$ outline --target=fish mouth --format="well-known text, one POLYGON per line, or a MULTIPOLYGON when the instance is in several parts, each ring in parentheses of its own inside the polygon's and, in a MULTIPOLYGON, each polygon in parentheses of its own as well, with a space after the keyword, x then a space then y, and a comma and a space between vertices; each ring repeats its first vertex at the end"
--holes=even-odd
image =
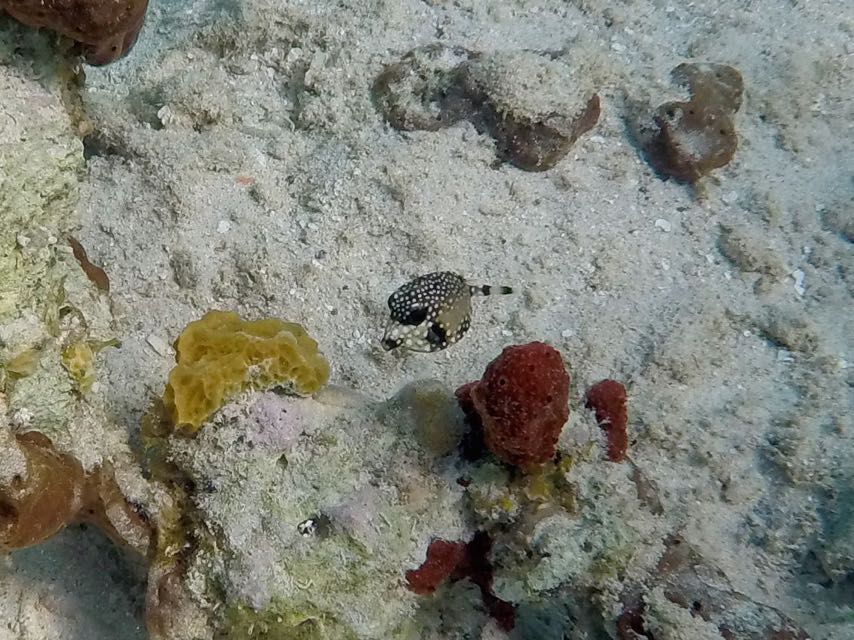
POLYGON ((385 351, 390 351, 402 345, 404 341, 399 336, 399 332, 395 329, 399 329, 398 323, 397 323, 391 318, 387 323, 382 337, 381 344, 385 351))
POLYGON ((386 351, 390 351, 400 346, 403 341, 384 337, 381 343, 384 350, 386 351))

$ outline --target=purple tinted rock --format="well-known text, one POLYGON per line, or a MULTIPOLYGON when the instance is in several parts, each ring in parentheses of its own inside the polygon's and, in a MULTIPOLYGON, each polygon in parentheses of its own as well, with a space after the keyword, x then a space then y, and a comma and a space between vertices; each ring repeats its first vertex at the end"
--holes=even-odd
POLYGON ((281 452, 288 450, 293 446, 301 434, 309 430, 312 423, 311 418, 304 405, 305 400, 277 395, 271 392, 261 393, 248 412, 247 419, 247 440, 254 445, 281 452))
POLYGON ((362 541, 373 536, 373 522, 376 517, 381 499, 377 489, 371 486, 365 486, 347 497, 340 503, 323 511, 329 519, 333 526, 354 538, 362 541))

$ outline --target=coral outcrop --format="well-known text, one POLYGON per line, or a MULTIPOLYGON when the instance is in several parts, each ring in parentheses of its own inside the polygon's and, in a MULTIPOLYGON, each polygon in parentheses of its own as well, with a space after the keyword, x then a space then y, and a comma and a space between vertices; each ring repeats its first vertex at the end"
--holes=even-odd
POLYGON ((527 51, 487 54, 433 44, 411 50, 397 62, 387 66, 376 79, 373 89, 376 104, 388 122, 397 129, 437 131, 463 120, 471 121, 479 130, 492 136, 500 159, 526 171, 543 171, 553 168, 567 153, 579 137, 594 127, 601 113, 600 98, 592 89, 588 78, 571 68, 572 61, 558 62, 538 53, 527 51))
POLYGON ((171 372, 163 399, 164 406, 175 428, 194 433, 209 416, 242 391, 249 389, 264 390, 277 387, 299 395, 309 395, 317 391, 328 379, 329 363, 318 353, 317 345, 300 325, 271 318, 246 322, 233 312, 211 311, 198 321, 190 323, 175 342, 176 365, 171 372))
POLYGON ((650 122, 640 123, 638 134, 650 163, 658 172, 681 182, 694 183, 713 170, 727 165, 734 156, 738 143, 733 118, 742 105, 743 79, 736 69, 728 65, 683 63, 670 72, 674 83, 687 88, 690 95, 689 100, 664 102, 654 110, 650 122))
MULTIPOLYGON (((72 456, 87 473, 118 454, 129 455, 126 434, 106 418, 101 399, 91 392, 97 381, 97 358, 106 346, 116 344, 109 296, 90 281, 64 240, 76 223, 78 181, 84 168, 83 145, 77 137, 75 116, 67 110, 66 94, 74 90, 62 81, 42 82, 28 64, 0 65, 0 87, 3 97, 0 116, 0 310, 0 392, 5 396, 7 424, 19 434, 34 430, 48 437, 57 451, 72 456)), ((67 73, 48 50, 33 51, 39 73, 55 78, 67 78, 67 73)))
POLYGON ((465 521, 462 488, 442 471, 439 454, 422 444, 416 415, 426 409, 411 388, 382 404, 355 393, 328 388, 307 399, 248 388, 210 416, 192 439, 167 430, 154 436, 165 463, 159 476, 171 484, 182 506, 180 515, 161 537, 173 541, 160 547, 153 562, 158 572, 150 578, 147 618, 152 637, 188 637, 187 620, 199 620, 225 638, 251 638, 250 629, 269 629, 269 637, 340 638, 387 638, 409 625, 421 597, 407 588, 406 573, 422 564, 431 539, 470 540, 473 533, 465 521))
POLYGON ((111 420, 98 393, 98 354, 104 347, 116 344, 109 296, 89 280, 64 239, 75 225, 79 178, 83 169, 83 147, 77 136, 76 115, 69 112, 67 97, 74 89, 65 68, 47 48, 29 51, 28 65, 13 59, 27 48, 23 47, 0 65, 0 308, 0 460, 0 549, 6 551, 36 545, 75 521, 94 523, 115 541, 143 556, 148 552, 154 522, 159 518, 157 490, 145 480, 128 446, 127 433, 111 420))
POLYGON ((32 27, 47 28, 80 43, 83 47, 87 62, 94 65, 103 65, 122 57, 134 46, 142 27, 149 0, 53 0, 46 2, 35 0, 0 0, 0 9, 21 22, 32 27))

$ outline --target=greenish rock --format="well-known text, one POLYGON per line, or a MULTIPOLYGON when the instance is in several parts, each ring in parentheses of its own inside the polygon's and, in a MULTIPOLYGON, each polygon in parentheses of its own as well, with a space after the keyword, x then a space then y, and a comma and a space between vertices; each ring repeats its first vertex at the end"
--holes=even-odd
POLYGON ((424 407, 410 388, 383 404, 355 394, 326 391, 317 399, 301 399, 267 393, 245 395, 222 409, 191 439, 177 435, 167 437, 167 457, 194 489, 189 498, 195 538, 200 540, 189 559, 184 577, 186 588, 224 638, 407 638, 406 626, 421 605, 421 597, 407 590, 405 573, 423 563, 431 539, 468 540, 474 534, 466 517, 464 494, 442 457, 420 443, 413 413, 424 407))
POLYGON ((224 629, 217 635, 218 640, 322 640, 326 638, 339 638, 343 640, 356 640, 355 636, 331 617, 315 612, 297 612, 279 602, 275 602, 260 613, 246 606, 233 606, 226 612, 224 629))
POLYGON ((0 25, 0 395, 6 412, 0 416, 0 427, 6 428, 5 422, 19 430, 35 430, 47 435, 60 450, 72 454, 89 470, 106 459, 128 455, 127 435, 105 417, 101 401, 94 393, 84 397, 62 363, 62 353, 69 345, 85 342, 97 349, 115 339, 110 299, 89 281, 68 246, 67 236, 76 227, 79 187, 85 168, 82 142, 77 134, 85 117, 79 110, 78 79, 69 61, 52 48, 49 37, 9 21, 0 25))
MULTIPOLYGON (((37 309, 37 315, 44 320, 49 318, 49 308, 60 297, 58 292, 62 282, 62 270, 55 267, 56 255, 64 234, 74 226, 79 181, 84 165, 82 142, 76 137, 71 118, 65 106, 63 77, 67 72, 61 59, 45 47, 28 50, 31 56, 25 65, 14 49, 2 47, 0 51, 0 213, 0 305, 0 325, 10 322, 29 309, 37 309)), ((14 41, 20 37, 12 26, 0 33, 0 40, 14 41)))
POLYGON ((572 511, 556 504, 549 508, 531 512, 516 522, 516 528, 531 532, 522 541, 514 536, 498 537, 496 552, 499 558, 494 587, 497 595, 503 599, 517 603, 537 602, 550 592, 562 588, 589 589, 604 592, 617 587, 625 574, 641 574, 654 567, 662 550, 661 542, 668 532, 664 520, 650 513, 638 500, 635 485, 630 479, 625 465, 604 464, 598 460, 585 460, 576 462, 565 475, 566 482, 576 493, 577 503, 572 511))

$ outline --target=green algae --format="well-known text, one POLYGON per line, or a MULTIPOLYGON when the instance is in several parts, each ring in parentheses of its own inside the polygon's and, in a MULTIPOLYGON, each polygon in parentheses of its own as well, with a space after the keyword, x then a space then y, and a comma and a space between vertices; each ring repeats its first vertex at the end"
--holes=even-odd
POLYGON ((246 605, 233 605, 225 612, 223 628, 216 636, 217 640, 323 640, 329 638, 344 640, 356 640, 357 636, 329 615, 309 609, 299 610, 276 601, 262 611, 256 611, 246 605))

